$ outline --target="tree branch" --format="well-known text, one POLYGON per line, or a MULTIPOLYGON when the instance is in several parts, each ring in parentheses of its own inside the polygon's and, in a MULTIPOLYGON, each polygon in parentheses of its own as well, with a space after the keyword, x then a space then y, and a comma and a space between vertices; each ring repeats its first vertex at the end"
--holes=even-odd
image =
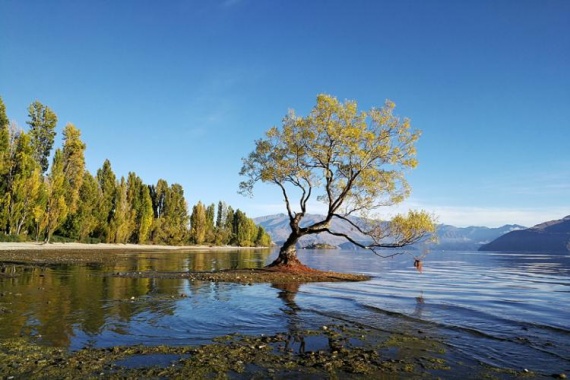
POLYGON ((276 179, 274 179, 274 183, 278 185, 281 188, 285 203, 289 218, 293 221, 294 217, 293 213, 291 209, 289 199, 286 190, 284 186, 281 182, 276 179))

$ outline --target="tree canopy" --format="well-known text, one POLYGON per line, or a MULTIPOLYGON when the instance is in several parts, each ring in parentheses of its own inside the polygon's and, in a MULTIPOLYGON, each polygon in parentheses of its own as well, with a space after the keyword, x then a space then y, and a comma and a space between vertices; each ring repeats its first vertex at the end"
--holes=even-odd
POLYGON ((263 138, 255 141, 255 149, 244 159, 240 174, 247 178, 240 185, 240 193, 251 196, 255 185, 259 182, 274 184, 280 189, 290 221, 291 233, 281 249, 279 256, 272 265, 299 265, 295 245, 300 237, 310 234, 327 233, 342 237, 360 247, 379 253, 380 249, 401 247, 419 242, 435 230, 433 217, 424 211, 411 211, 406 215, 398 215, 388 223, 380 221, 378 209, 400 203, 410 194, 410 187, 405 178, 405 172, 417 166, 415 143, 420 136, 420 131, 412 129, 409 118, 401 119, 393 114, 395 103, 388 101, 381 107, 359 112, 356 101, 341 102, 331 95, 322 94, 317 96, 316 104, 308 116, 300 117, 290 110, 283 120, 281 128, 271 127, 263 138), (326 211, 322 219, 309 225, 302 225, 302 221, 312 200, 323 203, 326 211), (334 230, 331 223, 335 218, 350 225, 352 229, 365 234, 371 239, 367 242, 357 241, 348 233, 334 230))
POLYGON ((0 240, 34 240, 48 242, 54 238, 85 242, 182 245, 190 243, 249 246, 270 246, 271 240, 265 231, 242 213, 234 213, 232 208, 220 201, 217 219, 215 204, 205 207, 200 201, 194 209, 203 207, 204 218, 190 218, 183 188, 178 184, 168 184, 166 180, 160 178, 155 185, 147 185, 133 172, 129 172, 127 178, 116 175, 109 160, 105 160, 94 176, 86 170, 85 155, 86 144, 81 140, 81 131, 69 122, 63 129, 63 146, 52 152, 58 116, 49 108, 36 100, 29 108, 28 132, 21 130, 7 118, 4 102, 0 96, 0 240), (193 231, 204 231, 203 237, 193 231))

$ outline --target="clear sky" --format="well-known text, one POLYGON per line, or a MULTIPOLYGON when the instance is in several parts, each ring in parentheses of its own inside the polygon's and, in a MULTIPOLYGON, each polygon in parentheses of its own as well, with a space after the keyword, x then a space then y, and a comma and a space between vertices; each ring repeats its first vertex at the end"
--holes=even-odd
POLYGON ((408 177, 414 191, 404 207, 422 208, 437 214, 440 222, 460 226, 476 225, 497 226, 513 222, 527 226, 570 215, 570 0, 402 0, 394 1, 286 0, 86 1, 0 0, 0 90, 10 119, 26 130, 27 106, 36 99, 53 109, 59 117, 57 147, 65 124, 72 121, 82 132, 88 169, 94 174, 107 158, 118 176, 134 171, 149 185, 160 178, 183 185, 189 204, 224 201, 254 217, 285 211, 278 188, 261 185, 251 200, 237 194, 241 161, 268 128, 279 124, 289 108, 304 116, 312 107, 319 92, 357 101, 362 109, 382 105, 387 98, 397 103, 396 114, 411 118, 413 126, 424 131, 417 148, 420 164, 408 177))

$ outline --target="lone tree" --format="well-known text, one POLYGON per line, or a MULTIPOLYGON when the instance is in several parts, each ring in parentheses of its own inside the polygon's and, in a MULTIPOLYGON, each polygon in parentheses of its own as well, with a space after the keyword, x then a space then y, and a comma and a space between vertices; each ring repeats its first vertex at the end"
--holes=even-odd
POLYGON ((317 103, 308 116, 299 118, 292 110, 284 117, 281 128, 273 127, 266 132, 266 137, 255 141, 255 150, 243 159, 243 167, 239 173, 248 179, 240 183, 240 194, 252 196, 255 183, 260 181, 277 185, 281 190, 287 210, 291 232, 281 249, 279 255, 269 267, 297 267, 302 266, 296 255, 296 244, 302 236, 326 232, 333 235, 342 237, 361 248, 370 250, 379 255, 381 249, 403 247, 426 239, 435 229, 435 221, 426 211, 411 211, 406 215, 397 215, 388 222, 379 221, 377 213, 379 208, 399 204, 410 194, 410 188, 404 177, 404 171, 417 166, 415 143, 420 135, 420 131, 411 129, 409 119, 401 119, 393 115, 395 104, 389 100, 380 108, 372 108, 369 112, 358 111, 356 101, 339 102, 334 96, 322 94, 317 96, 317 103), (325 204, 326 213, 321 220, 307 225, 302 223, 312 197, 325 204), (334 230, 332 221, 336 219, 348 224, 350 232, 334 230), (370 241, 355 240, 354 231, 366 235, 370 241), (298 198, 298 209, 293 209, 293 197, 298 198))

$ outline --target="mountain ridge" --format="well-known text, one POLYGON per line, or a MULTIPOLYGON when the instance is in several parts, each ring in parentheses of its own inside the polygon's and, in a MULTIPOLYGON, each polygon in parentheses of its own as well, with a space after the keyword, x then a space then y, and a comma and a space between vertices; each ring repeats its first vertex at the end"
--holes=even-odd
MULTIPOLYGON (((526 227, 514 224, 510 224, 495 228, 474 226, 466 227, 457 227, 450 225, 441 224, 437 226, 436 234, 439 242, 432 246, 435 248, 445 250, 476 250, 480 247, 509 232, 526 228, 526 227)), ((257 224, 261 225, 272 238, 275 243, 279 245, 286 240, 290 233, 289 220, 286 214, 281 213, 258 217, 253 219, 257 224)), ((321 234, 305 236, 299 240, 298 247, 300 248, 312 245, 326 244, 339 247, 345 249, 358 249, 355 245, 349 242, 344 238, 324 233, 321 234)), ((333 220, 333 226, 336 231, 345 232, 350 232, 354 237, 356 241, 365 243, 370 242, 370 238, 354 230, 347 223, 342 223, 338 220, 333 220)), ((324 219, 324 215, 312 214, 307 214, 303 221, 302 226, 315 221, 324 219)))
POLYGON ((562 219, 547 221, 523 230, 513 231, 501 236, 487 244, 483 245, 478 249, 481 251, 522 252, 570 253, 570 214, 562 219))

